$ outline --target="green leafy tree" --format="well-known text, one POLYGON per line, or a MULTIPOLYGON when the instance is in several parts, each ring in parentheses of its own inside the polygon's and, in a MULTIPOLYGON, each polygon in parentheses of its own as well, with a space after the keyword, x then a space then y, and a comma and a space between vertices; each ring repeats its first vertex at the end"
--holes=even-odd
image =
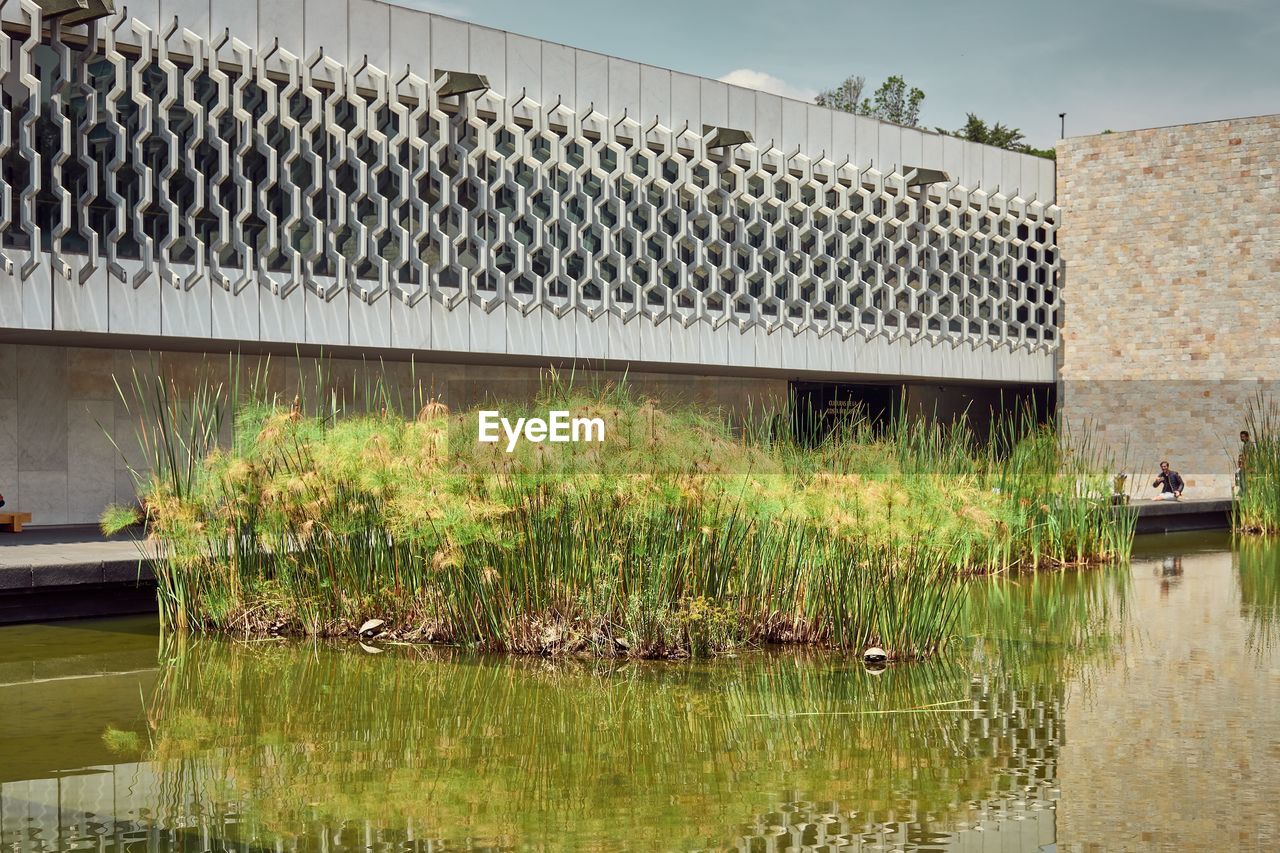
POLYGON ((871 114, 872 106, 869 100, 864 97, 865 77, 855 75, 847 78, 836 87, 822 91, 815 98, 816 105, 831 109, 859 115, 871 114))
POLYGON ((854 114, 868 116, 910 127, 918 126, 920 106, 926 95, 921 89, 909 86, 901 76, 894 75, 886 79, 869 99, 865 96, 866 80, 861 76, 850 76, 836 87, 820 92, 814 100, 817 105, 854 114))
POLYGON ((874 105, 870 114, 879 119, 908 127, 918 127, 920 107, 926 94, 918 88, 908 86, 903 77, 894 75, 887 78, 876 91, 874 97, 874 105))
MULTIPOLYGON (((991 125, 973 113, 968 113, 965 125, 951 134, 969 141, 990 145, 1009 150, 1021 150, 1025 148, 1024 136, 1020 129, 1008 127, 998 122, 991 125)), ((948 133, 939 127, 939 132, 948 133)))

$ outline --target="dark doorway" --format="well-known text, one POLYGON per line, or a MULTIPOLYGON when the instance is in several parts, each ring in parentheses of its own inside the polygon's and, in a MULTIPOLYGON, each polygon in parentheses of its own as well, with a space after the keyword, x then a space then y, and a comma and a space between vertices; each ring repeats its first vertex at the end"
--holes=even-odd
POLYGON ((795 404, 793 408, 793 430, 797 439, 805 443, 815 443, 824 439, 839 427, 849 427, 862 420, 874 429, 888 424, 901 405, 903 386, 895 384, 872 384, 795 382, 792 387, 795 404))
POLYGON ((798 440, 811 444, 823 440, 839 426, 849 426, 862 420, 873 430, 885 429, 895 417, 923 418, 950 424, 962 419, 968 422, 977 441, 986 442, 997 433, 1007 440, 1011 426, 1017 434, 1035 425, 1051 422, 1055 414, 1056 402, 1053 386, 1032 384, 976 385, 917 383, 910 384, 794 382, 792 386, 793 401, 793 431, 798 440))

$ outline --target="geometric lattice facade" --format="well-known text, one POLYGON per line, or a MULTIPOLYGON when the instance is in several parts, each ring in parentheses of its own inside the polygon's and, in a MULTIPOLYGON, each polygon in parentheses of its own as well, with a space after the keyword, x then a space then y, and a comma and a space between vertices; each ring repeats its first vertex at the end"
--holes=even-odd
POLYGON ((162 289, 213 286, 234 295, 256 287, 265 301, 305 287, 324 300, 348 291, 367 303, 390 299, 485 311, 505 305, 510 323, 537 312, 736 328, 876 339, 964 343, 993 349, 1045 351, 1058 347, 1057 207, 1034 199, 944 183, 909 188, 910 175, 827 158, 825 153, 746 144, 714 150, 701 126, 670 126, 493 91, 442 98, 437 76, 336 61, 319 49, 306 58, 229 33, 207 40, 172 20, 162 30, 122 13, 70 35, 42 25, 33 0, 20 0, 30 35, 0 35, 0 160, 0 231, 6 263, 24 281, 48 262, 57 287, 76 287, 102 271, 133 288, 156 276, 162 289))

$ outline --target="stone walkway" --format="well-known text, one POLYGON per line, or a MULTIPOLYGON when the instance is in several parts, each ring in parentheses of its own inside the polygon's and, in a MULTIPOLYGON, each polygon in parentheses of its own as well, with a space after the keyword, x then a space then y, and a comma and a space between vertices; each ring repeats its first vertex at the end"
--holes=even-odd
POLYGON ((140 580, 149 581, 155 579, 149 563, 155 556, 154 546, 147 546, 146 562, 136 542, 128 537, 105 537, 90 528, 49 530, 29 527, 18 535, 0 531, 0 590, 8 590, 106 583, 123 583, 140 580))

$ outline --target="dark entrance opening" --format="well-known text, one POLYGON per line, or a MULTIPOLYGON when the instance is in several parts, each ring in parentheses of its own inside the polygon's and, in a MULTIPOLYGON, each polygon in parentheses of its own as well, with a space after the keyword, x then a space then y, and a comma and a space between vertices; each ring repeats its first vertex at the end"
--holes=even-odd
POLYGON ((931 419, 948 424, 967 419, 977 441, 986 441, 1001 421, 1025 427, 1051 422, 1055 415, 1056 399, 1054 386, 1045 384, 972 385, 924 383, 858 383, 792 382, 793 405, 792 428, 797 439, 805 443, 821 441, 839 426, 849 426, 863 420, 873 431, 885 429, 897 416, 931 419))

